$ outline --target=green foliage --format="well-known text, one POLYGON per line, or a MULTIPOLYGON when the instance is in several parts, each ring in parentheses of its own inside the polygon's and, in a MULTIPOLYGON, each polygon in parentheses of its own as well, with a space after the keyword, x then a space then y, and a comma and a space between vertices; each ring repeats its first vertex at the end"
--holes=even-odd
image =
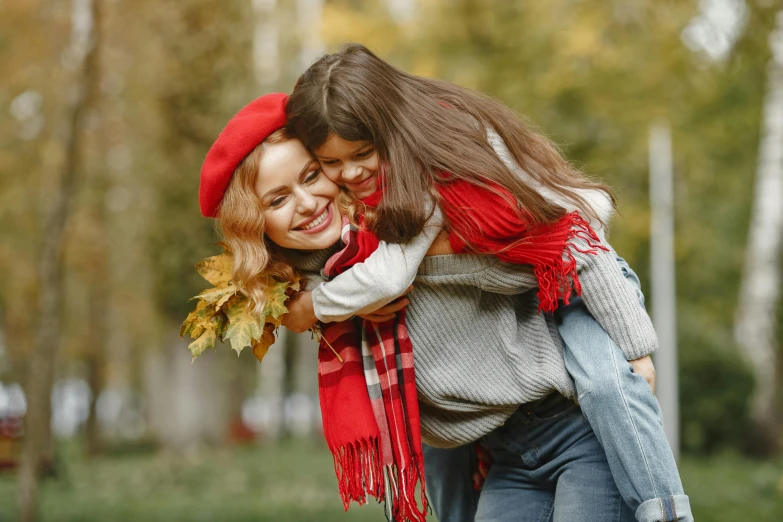
POLYGON ((744 450, 749 439, 749 397, 753 389, 753 377, 750 371, 731 342, 730 332, 720 328, 707 332, 703 330, 689 328, 688 324, 683 324, 681 330, 680 342, 681 350, 679 378, 680 386, 680 409, 682 450, 697 454, 708 454, 731 448, 744 450))
POLYGON ((783 461, 762 461, 747 459, 728 453, 705 458, 686 457, 681 460, 679 467, 685 491, 689 494, 691 505, 695 520, 709 522, 754 521, 773 521, 783 519, 783 461))

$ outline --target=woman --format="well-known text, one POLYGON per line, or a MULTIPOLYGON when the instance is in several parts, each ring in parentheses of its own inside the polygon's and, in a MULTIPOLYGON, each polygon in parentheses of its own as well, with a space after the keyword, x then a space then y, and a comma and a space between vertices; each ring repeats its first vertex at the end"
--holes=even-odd
MULTIPOLYGON (((537 283, 530 271, 506 265, 491 257, 464 254, 429 257, 424 261, 410 300, 408 330, 415 349, 423 439, 444 446, 458 446, 484 436, 496 459, 478 505, 477 520, 633 520, 633 514, 621 499, 599 442, 577 406, 565 398, 576 394, 563 362, 561 341, 551 318, 538 313, 535 291, 537 283)), ((289 277, 294 268, 307 272, 316 282, 320 268, 333 253, 340 234, 335 201, 339 189, 327 180, 301 144, 277 133, 284 123, 285 95, 267 95, 250 104, 232 119, 211 149, 202 170, 200 196, 203 215, 218 218, 225 237, 235 254, 235 281, 256 305, 262 305, 257 275, 271 270, 281 278, 289 277)))

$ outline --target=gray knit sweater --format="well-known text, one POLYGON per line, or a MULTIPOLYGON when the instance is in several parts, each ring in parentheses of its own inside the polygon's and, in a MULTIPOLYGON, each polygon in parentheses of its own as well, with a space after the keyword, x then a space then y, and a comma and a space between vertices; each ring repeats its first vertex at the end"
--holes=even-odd
MULTIPOLYGON (((552 318, 538 312, 537 283, 529 267, 505 264, 490 256, 463 254, 427 257, 420 266, 408 308, 407 325, 413 345, 423 441, 436 447, 453 447, 474 441, 498 427, 522 404, 541 398, 553 391, 575 399, 575 388, 563 362, 563 344, 552 318)), ((641 357, 655 351, 657 340, 648 316, 638 301, 633 287, 626 281, 617 265, 614 252, 601 251, 594 255, 576 253, 585 304, 611 336, 624 350, 628 359, 641 357)), ((294 264, 301 270, 308 272, 310 288, 324 280, 318 272, 334 249, 294 259, 294 264)))

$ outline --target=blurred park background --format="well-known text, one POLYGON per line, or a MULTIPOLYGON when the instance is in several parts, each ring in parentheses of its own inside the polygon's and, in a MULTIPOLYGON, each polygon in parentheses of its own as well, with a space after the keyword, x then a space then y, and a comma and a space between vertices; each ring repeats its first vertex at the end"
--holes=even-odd
MULTIPOLYGON (((620 209, 612 225, 611 242, 640 275, 650 304, 657 298, 651 286, 650 128, 671 134, 676 307, 666 304, 676 321, 680 465, 697 521, 783 520, 783 466, 780 405, 781 375, 780 243, 783 236, 783 2, 776 0, 177 0, 0 0, 0 461, 0 520, 33 519, 25 505, 36 505, 39 521, 141 520, 384 520, 376 504, 342 513, 331 462, 320 433, 314 343, 309 336, 281 335, 261 366, 247 349, 239 358, 225 345, 194 362, 177 330, 193 304, 187 301, 207 285, 192 267, 202 258, 219 253, 212 222, 199 216, 197 201, 199 167, 210 145, 228 119, 248 101, 268 91, 290 91, 298 75, 323 52, 336 50, 341 42, 358 41, 410 73, 441 78, 493 95, 529 118, 560 144, 570 158, 616 189, 620 209)), ((661 387, 677 381, 659 370, 661 387)))

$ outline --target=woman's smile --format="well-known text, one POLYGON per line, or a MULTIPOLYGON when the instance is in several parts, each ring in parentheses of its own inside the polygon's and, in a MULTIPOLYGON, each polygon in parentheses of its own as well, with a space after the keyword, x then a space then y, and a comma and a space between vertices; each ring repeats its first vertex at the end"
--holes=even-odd
POLYGON ((298 140, 290 140, 280 143, 267 145, 260 162, 255 188, 263 210, 266 238, 283 248, 299 250, 315 250, 327 248, 339 240, 342 225, 335 201, 340 189, 324 175, 317 161, 313 159, 298 140))
POLYGON ((334 217, 333 203, 326 206, 322 211, 315 216, 306 220, 294 229, 305 233, 315 234, 329 227, 334 217))

